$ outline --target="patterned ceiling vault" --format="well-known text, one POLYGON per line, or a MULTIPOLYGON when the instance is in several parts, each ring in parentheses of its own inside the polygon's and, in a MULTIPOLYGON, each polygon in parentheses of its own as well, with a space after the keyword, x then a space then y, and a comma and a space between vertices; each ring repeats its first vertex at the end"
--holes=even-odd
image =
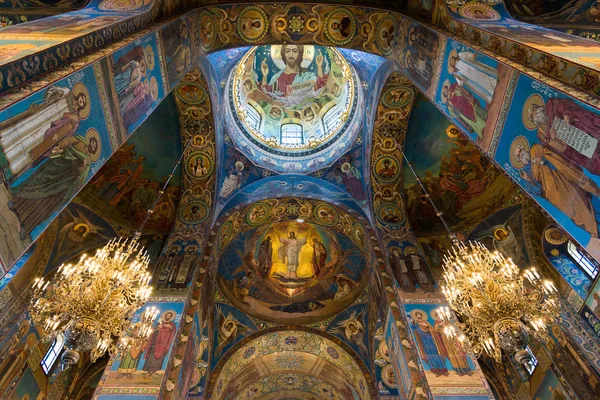
POLYGON ((230 351, 231 355, 225 361, 221 361, 213 373, 208 390, 213 393, 213 399, 261 399, 274 397, 263 397, 276 391, 283 397, 309 399, 311 395, 318 399, 372 399, 372 386, 369 375, 365 375, 365 366, 351 354, 346 346, 328 335, 308 330, 279 330, 253 335, 241 342, 230 351))
MULTIPOLYGON (((600 397, 600 281, 577 264, 586 254, 573 252, 578 243, 600 260, 600 202, 598 105, 600 57, 593 42, 558 32, 512 20, 502 0, 372 1, 384 7, 397 7, 421 18, 417 21, 396 11, 357 6, 368 1, 240 4, 197 0, 91 0, 83 10, 11 26, 0 31, 0 93, 0 150, 0 298, 0 397, 15 400, 89 398, 97 387, 93 400, 374 400, 490 400, 493 392, 506 399, 592 399, 600 397), (160 310, 149 339, 108 362, 106 369, 90 367, 87 356, 68 371, 40 368, 50 344, 41 342, 42 330, 29 322, 27 300, 34 275, 53 275, 56 268, 104 245, 112 236, 130 237, 157 201, 140 239, 150 255, 154 289, 148 305, 160 310), (555 281, 564 300, 562 323, 551 326, 551 344, 529 344, 539 361, 533 378, 508 354, 500 365, 483 358, 480 363, 447 339, 437 308, 445 303, 440 287, 441 258, 451 244, 431 199, 460 240, 477 240, 513 259, 521 269, 534 265, 555 281), (407 169, 403 154, 408 158, 428 193, 407 169), (191 8, 149 26, 150 21, 181 11, 185 5, 191 8)), ((551 24, 564 17, 587 28, 596 22, 600 1, 509 0, 507 7, 522 19, 551 24)), ((83 6, 83 1, 14 0, 11 8, 28 13, 48 4, 53 11, 83 6)))

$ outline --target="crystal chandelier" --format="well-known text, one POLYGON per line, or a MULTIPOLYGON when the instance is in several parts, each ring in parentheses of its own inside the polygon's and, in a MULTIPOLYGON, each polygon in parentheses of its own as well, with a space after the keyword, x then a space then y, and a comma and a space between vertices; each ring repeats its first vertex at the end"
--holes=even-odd
POLYGON ((485 353, 500 363, 502 350, 515 355, 515 360, 526 365, 531 362, 531 356, 527 350, 530 334, 544 343, 549 339, 546 325, 551 324, 559 314, 558 291, 552 281, 543 279, 533 266, 522 272, 509 258, 505 258, 499 251, 491 252, 480 242, 456 243, 443 260, 445 286, 441 288, 450 307, 442 307, 439 314, 448 322, 453 322, 451 309, 457 314, 458 322, 445 324, 444 333, 473 356, 478 357, 485 353))
POLYGON ((43 340, 47 342, 53 340, 59 335, 63 335, 66 350, 61 357, 63 368, 78 362, 82 352, 89 352, 92 363, 107 352, 113 357, 128 352, 131 348, 140 346, 151 336, 153 324, 160 312, 154 307, 148 307, 141 314, 138 321, 133 322, 134 314, 147 302, 152 290, 150 286, 151 276, 148 270, 150 259, 139 242, 142 230, 149 220, 182 159, 191 140, 188 140, 180 156, 137 232, 131 239, 112 239, 91 258, 84 254, 76 265, 64 264, 59 267, 51 282, 38 277, 34 282, 31 304, 31 319, 41 332, 43 340))
POLYGON ((516 360, 525 365, 531 364, 532 358, 527 348, 531 334, 543 343, 549 341, 547 326, 557 318, 560 308, 557 289, 552 281, 543 279, 533 266, 522 272, 510 258, 505 258, 499 251, 492 252, 480 242, 460 243, 434 202, 403 151, 404 159, 446 230, 454 246, 444 257, 443 264, 445 285, 441 288, 449 306, 440 308, 438 314, 444 321, 444 332, 458 347, 463 349, 476 359, 485 353, 501 363, 501 349, 514 355, 516 360), (456 313, 456 320, 451 310, 456 313))
POLYGON ((115 355, 120 351, 126 351, 137 342, 149 337, 153 323, 159 311, 149 308, 143 313, 139 322, 131 325, 131 320, 135 312, 146 303, 152 290, 149 284, 152 276, 147 271, 149 256, 140 248, 137 235, 131 239, 112 239, 91 258, 84 254, 76 265, 64 264, 59 267, 53 280, 49 282, 39 277, 34 281, 31 307, 31 318, 35 325, 42 330, 44 341, 49 342, 62 333, 66 350, 61 358, 63 366, 77 363, 80 358, 80 353, 90 351, 92 363, 108 351, 111 355, 115 355))

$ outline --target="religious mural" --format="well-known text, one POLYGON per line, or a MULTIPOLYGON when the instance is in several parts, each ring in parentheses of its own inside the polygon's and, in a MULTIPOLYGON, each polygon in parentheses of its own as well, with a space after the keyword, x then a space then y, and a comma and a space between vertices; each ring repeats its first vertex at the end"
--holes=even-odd
POLYGON ((260 165, 278 172, 292 172, 313 170, 328 164, 351 146, 357 132, 361 111, 359 105, 361 89, 354 70, 339 51, 330 47, 294 45, 273 45, 252 48, 241 60, 232 73, 228 94, 229 108, 233 121, 228 122, 229 130, 240 134, 233 135, 234 143, 249 157, 260 165))
POLYGON ((212 353, 212 366, 237 342, 254 332, 258 329, 252 320, 234 307, 223 303, 216 303, 215 307, 214 328, 213 339, 214 347, 212 353))
MULTIPOLYGON (((329 230, 326 226, 335 224, 337 217, 329 207, 321 206, 316 213, 324 226, 303 222, 284 222, 269 224, 240 235, 223 253, 220 259, 217 281, 224 294, 244 312, 268 321, 303 323, 320 320, 337 313, 346 307, 361 293, 365 283, 364 262, 361 252, 347 237, 329 230)), ((267 206, 259 203, 249 211, 247 218, 257 225, 269 217, 267 206)))
POLYGON ((128 133, 132 133, 150 114, 160 99, 164 97, 165 88, 162 73, 163 69, 158 64, 162 62, 156 35, 147 35, 139 43, 138 41, 116 51, 111 57, 111 64, 114 86, 114 100, 118 105, 123 124, 128 133))
MULTIPOLYGON (((375 371, 374 375, 377 380, 377 388, 379 396, 383 399, 388 398, 385 396, 398 396, 398 385, 392 359, 391 360, 392 355, 384 334, 384 329, 379 318, 374 329, 374 348, 375 354, 373 367, 375 371)), ((409 383, 410 379, 406 382, 409 383)))
POLYGON ((448 40, 440 80, 439 90, 436 96, 436 102, 451 118, 457 124, 485 149, 489 148, 498 119, 504 99, 504 95, 511 76, 512 69, 505 65, 486 56, 476 53, 470 48, 456 41, 448 40))
POLYGON ((534 400, 544 400, 548 399, 557 400, 568 400, 572 398, 568 393, 563 386, 559 381, 555 373, 550 368, 546 374, 539 386, 533 397, 534 400))
POLYGON ((23 400, 23 398, 36 399, 41 392, 41 387, 44 382, 35 372, 41 370, 39 363, 42 359, 42 349, 47 347, 41 343, 36 329, 32 326, 28 314, 23 314, 14 325, 3 327, 0 345, 0 392, 9 399, 23 400))
MULTIPOLYGON (((456 230, 461 230, 480 221, 501 206, 513 196, 515 189, 508 179, 500 173, 476 147, 430 103, 418 96, 412 111, 407 134, 405 153, 437 208, 443 212, 444 219, 456 230), (422 148, 428 148, 429 152, 423 152, 422 148)), ((410 217, 411 225, 418 237, 431 236, 444 230, 439 219, 410 170, 406 168, 403 173, 407 212, 410 217)))
MULTIPOLYGON (((157 108, 157 112, 152 114, 127 141, 119 148, 82 191, 77 198, 88 207, 112 223, 135 231, 147 217, 147 210, 152 208, 182 152, 180 132, 176 108, 173 98, 170 94, 157 108)), ((175 219, 180 195, 181 177, 181 169, 177 168, 166 189, 145 226, 144 232, 164 235, 169 233, 175 219)))
POLYGON ((475 364, 463 349, 456 347, 443 332, 444 328, 448 323, 441 318, 437 309, 441 306, 438 304, 405 304, 404 307, 409 319, 410 328, 423 364, 429 385, 433 387, 439 386, 446 387, 458 386, 463 387, 469 386, 474 387, 481 387, 485 386, 483 378, 478 372, 475 364))
POLYGON ((103 385, 99 394, 133 393, 146 394, 157 394, 163 381, 165 371, 175 339, 177 330, 181 321, 184 303, 174 302, 148 302, 145 307, 137 311, 131 322, 136 323, 146 307, 156 307, 160 313, 154 325, 152 333, 146 342, 137 347, 133 347, 128 353, 116 359, 105 373, 103 385), (143 388, 141 393, 138 389, 141 385, 143 388))
POLYGON ((367 322, 368 305, 364 303, 362 304, 356 304, 349 307, 335 317, 327 327, 327 332, 331 333, 345 341, 363 360, 367 366, 371 365, 369 355, 368 320, 367 322))
POLYGON ((600 193, 600 155, 597 148, 600 117, 588 107, 524 75, 520 75, 518 83, 505 124, 505 134, 500 137, 500 141, 494 159, 532 196, 580 243, 585 246, 592 255, 597 254, 600 248, 598 237, 598 219, 596 215, 600 193))
POLYGON ((47 90, 33 94, 28 99, 0 112, 0 138, 2 179, 5 183, 0 191, 2 222, 0 228, 4 233, 0 242, 0 254, 5 264, 12 265, 31 241, 37 238, 50 222, 84 185, 111 153, 111 147, 101 108, 96 79, 92 68, 86 68, 63 80, 57 82, 47 90), (98 111, 91 113, 92 106, 98 111))
POLYGON ((172 88, 187 72, 192 64, 192 51, 196 49, 192 42, 194 33, 190 28, 194 23, 193 19, 189 18, 185 18, 175 21, 169 24, 160 31, 160 36, 163 43, 165 59, 166 59, 166 70, 169 84, 172 88))
POLYGON ((543 250, 547 259, 560 274, 581 299, 585 299, 590 291, 593 283, 593 281, 587 274, 582 271, 580 267, 569 254, 567 248, 569 242, 564 232, 555 226, 550 226, 543 232, 543 250))
POLYGON ((445 44, 442 36, 435 31, 415 22, 409 20, 405 20, 400 23, 400 37, 406 38, 400 42, 400 53, 398 60, 400 65, 413 83, 430 96, 434 93, 438 78, 436 69, 439 64, 438 58, 444 48, 445 44))
POLYGON ((597 369, 597 365, 594 365, 585 354, 581 346, 583 339, 579 336, 575 338, 558 324, 553 324, 550 331, 550 336, 552 340, 548 342, 548 347, 551 351, 553 361, 553 365, 561 374, 564 379, 580 398, 585 399, 592 399, 600 396, 600 374, 597 369))
POLYGON ((238 192, 241 188, 258 180, 262 177, 261 170, 254 165, 250 160, 230 145, 224 145, 224 160, 221 171, 222 181, 218 193, 219 203, 225 203, 238 192))

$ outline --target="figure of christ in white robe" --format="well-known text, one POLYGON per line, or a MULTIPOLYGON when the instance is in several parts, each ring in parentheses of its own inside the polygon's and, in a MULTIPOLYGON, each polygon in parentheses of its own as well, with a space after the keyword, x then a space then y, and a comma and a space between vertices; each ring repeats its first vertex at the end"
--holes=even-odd
POLYGON ((40 104, 32 105, 29 110, 23 112, 7 120, 0 124, 0 144, 12 175, 18 175, 31 166, 33 161, 30 152, 44 141, 46 131, 51 128, 53 122, 62 118, 66 113, 70 113, 73 107, 69 89, 61 87, 50 87, 45 94, 44 101, 40 104))
POLYGON ((307 243, 307 238, 297 238, 294 232, 290 232, 289 237, 285 238, 280 237, 281 246, 278 253, 281 260, 286 266, 287 271, 285 276, 288 278, 297 278, 297 270, 299 266, 299 256, 303 246, 307 243))
POLYGON ((453 75, 459 85, 464 87, 484 100, 486 104, 490 105, 498 80, 498 71, 495 69, 476 60, 475 54, 470 52, 459 52, 455 67, 456 71, 453 75))

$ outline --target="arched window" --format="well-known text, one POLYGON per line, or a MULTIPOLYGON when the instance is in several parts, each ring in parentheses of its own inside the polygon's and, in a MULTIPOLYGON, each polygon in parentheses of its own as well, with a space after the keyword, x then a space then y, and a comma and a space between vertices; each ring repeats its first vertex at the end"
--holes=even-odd
POLYGON ((338 128, 342 121, 341 120, 342 111, 339 107, 334 106, 325 113, 322 118, 325 131, 327 132, 331 132, 338 128))
POLYGON ((253 105, 249 105, 246 109, 246 116, 245 121, 249 128, 254 129, 252 130, 258 131, 260 127, 261 121, 261 116, 257 110, 255 109, 253 105))
POLYGON ((532 375, 536 368, 538 364, 538 361, 534 354, 529 346, 528 347, 527 345, 526 350, 529 354, 531 357, 531 361, 525 365, 525 367, 530 375, 532 375))
POLYGON ((42 369, 46 375, 48 375, 56 361, 62 350, 64 343, 62 335, 58 335, 44 356, 41 362, 42 369))
POLYGON ((579 266, 592 280, 598 275, 598 269, 597 265, 588 259, 584 254, 580 252, 579 248, 571 241, 569 241, 567 247, 567 251, 569 255, 579 266))
POLYGON ((304 144, 303 129, 302 125, 291 123, 281 125, 280 145, 290 145, 295 146, 304 144))

